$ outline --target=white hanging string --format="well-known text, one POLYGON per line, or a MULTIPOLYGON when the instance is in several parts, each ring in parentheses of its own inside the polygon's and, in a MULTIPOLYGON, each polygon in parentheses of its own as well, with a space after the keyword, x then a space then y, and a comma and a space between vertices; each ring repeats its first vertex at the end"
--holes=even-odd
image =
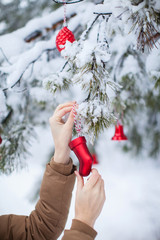
POLYGON ((66 2, 67 1, 63 0, 64 12, 64 27, 67 26, 66 19, 66 2))
POLYGON ((79 138, 81 135, 81 118, 80 120, 76 120, 76 114, 77 116, 76 109, 76 104, 73 105, 73 111, 74 121, 75 127, 79 138))

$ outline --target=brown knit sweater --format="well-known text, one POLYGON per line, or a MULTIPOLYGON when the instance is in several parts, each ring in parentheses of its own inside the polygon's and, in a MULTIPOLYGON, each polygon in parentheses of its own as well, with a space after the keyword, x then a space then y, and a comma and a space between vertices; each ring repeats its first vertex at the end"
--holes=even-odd
MULTIPOLYGON (((71 200, 72 192, 74 186, 75 180, 74 168, 71 158, 68 165, 61 164, 55 163, 53 157, 48 165, 47 163, 46 168, 42 182, 40 192, 40 198, 36 205, 35 210, 28 216, 8 215, 4 215, 0 216, 0 240, 55 240, 59 237, 63 230, 65 226, 69 210, 71 200)), ((62 240, 93 240, 97 234, 96 231, 86 224, 75 219, 74 219, 70 230, 65 230, 62 240)))

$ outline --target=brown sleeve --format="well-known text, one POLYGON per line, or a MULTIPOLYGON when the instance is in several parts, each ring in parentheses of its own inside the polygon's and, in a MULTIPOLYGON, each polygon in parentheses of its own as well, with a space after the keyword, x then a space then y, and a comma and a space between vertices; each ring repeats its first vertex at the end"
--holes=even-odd
POLYGON ((64 231, 64 235, 62 239, 63 240, 83 240, 81 239, 86 240, 94 240, 97 234, 97 232, 92 228, 88 225, 78 220, 74 219, 72 221, 72 225, 70 229, 71 230, 66 230, 64 231))
POLYGON ((0 239, 7 240, 50 240, 48 239, 56 240, 63 230, 66 222, 70 205, 72 193, 73 188, 75 180, 74 168, 71 158, 68 165, 66 165, 55 163, 53 158, 50 163, 46 165, 46 170, 44 174, 41 186, 40 193, 40 198, 36 205, 35 210, 31 212, 30 216, 6 215, 0 216, 0 239))

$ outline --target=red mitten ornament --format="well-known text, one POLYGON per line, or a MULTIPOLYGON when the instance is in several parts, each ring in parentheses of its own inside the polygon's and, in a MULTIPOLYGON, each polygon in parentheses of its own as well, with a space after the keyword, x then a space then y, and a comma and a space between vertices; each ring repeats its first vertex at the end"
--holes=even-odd
POLYGON ((64 49, 65 49, 64 45, 65 45, 67 40, 71 42, 72 44, 75 40, 75 38, 73 33, 72 33, 66 26, 62 28, 59 32, 56 38, 56 46, 59 52, 60 52, 64 49))
POLYGON ((2 139, 0 135, 0 145, 2 143, 2 139))
POLYGON ((75 153, 78 159, 80 164, 79 168, 79 172, 81 176, 88 176, 90 174, 92 166, 93 160, 93 159, 88 149, 86 144, 86 140, 84 136, 81 136, 71 141, 69 144, 70 149, 75 153))

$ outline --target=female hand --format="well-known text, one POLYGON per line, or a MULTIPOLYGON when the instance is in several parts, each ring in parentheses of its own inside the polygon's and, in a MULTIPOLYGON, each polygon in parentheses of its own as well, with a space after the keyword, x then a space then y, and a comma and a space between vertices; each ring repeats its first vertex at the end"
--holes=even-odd
POLYGON ((68 164, 69 161, 70 149, 68 145, 70 143, 72 136, 72 130, 74 122, 74 119, 72 110, 73 106, 76 102, 66 102, 68 103, 61 104, 57 107, 53 115, 49 120, 52 134, 55 146, 55 148, 54 161, 59 163, 68 164), (62 118, 66 113, 70 113, 68 118, 66 122, 64 122, 62 118))
POLYGON ((105 198, 104 182, 100 175, 96 169, 92 169, 92 174, 88 180, 84 185, 84 182, 83 177, 79 175, 78 171, 74 171, 77 177, 77 190, 76 194, 75 213, 75 219, 77 219, 87 224, 92 227, 93 227, 95 222, 101 211, 103 207, 106 197, 105 198))

